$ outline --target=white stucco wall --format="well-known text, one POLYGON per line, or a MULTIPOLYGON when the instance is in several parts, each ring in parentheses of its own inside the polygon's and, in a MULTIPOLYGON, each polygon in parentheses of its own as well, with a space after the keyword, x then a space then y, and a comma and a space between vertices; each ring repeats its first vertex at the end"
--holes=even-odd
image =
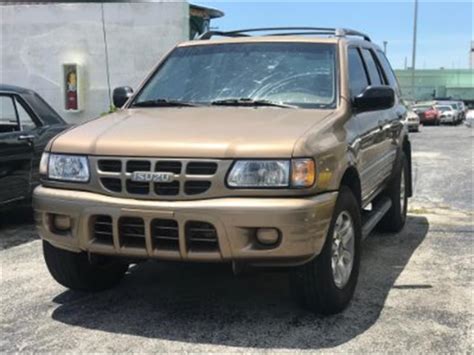
MULTIPOLYGON (((102 24, 102 3, 78 3, 74 4, 0 5, 1 27, 0 49, 1 53, 0 66, 0 83, 27 87, 36 91, 42 96, 68 121, 72 123, 80 122, 97 116, 109 109, 109 102, 106 70, 105 47, 102 24), (84 81, 84 111, 77 113, 65 112, 62 91, 62 63, 77 62, 83 67, 84 81)), ((187 39, 189 35, 189 4, 183 1, 156 1, 152 3, 103 3, 108 49, 111 87, 129 85, 135 88, 163 55, 177 43, 187 39)))

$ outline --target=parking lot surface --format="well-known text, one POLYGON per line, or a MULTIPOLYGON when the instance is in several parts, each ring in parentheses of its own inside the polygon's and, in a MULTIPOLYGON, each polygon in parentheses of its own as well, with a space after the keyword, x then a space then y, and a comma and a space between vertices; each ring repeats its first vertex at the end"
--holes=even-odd
POLYGON ((364 244, 361 273, 354 300, 344 313, 329 317, 318 317, 297 307, 291 298, 286 273, 262 271, 234 278, 228 265, 177 264, 149 262, 132 267, 119 287, 102 293, 88 294, 69 291, 54 282, 48 273, 42 258, 41 247, 27 210, 3 212, 0 228, 1 296, 0 312, 1 321, 0 352, 28 351, 43 352, 158 352, 204 351, 209 352, 258 352, 278 350, 340 352, 410 351, 423 352, 472 352, 473 310, 473 128, 440 126, 423 128, 421 133, 411 134, 414 166, 415 196, 411 201, 407 225, 400 234, 373 234, 364 244))

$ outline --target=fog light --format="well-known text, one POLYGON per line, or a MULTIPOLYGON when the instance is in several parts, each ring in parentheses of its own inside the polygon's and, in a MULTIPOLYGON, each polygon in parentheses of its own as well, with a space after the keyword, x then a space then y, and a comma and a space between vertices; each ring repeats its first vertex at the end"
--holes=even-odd
POLYGON ((56 214, 54 215, 53 216, 53 225, 56 230, 61 231, 69 231, 71 228, 71 219, 69 216, 56 214))
POLYGON ((257 238, 258 242, 264 245, 268 246, 273 245, 279 242, 280 236, 279 230, 274 228, 260 228, 258 229, 257 230, 257 238))

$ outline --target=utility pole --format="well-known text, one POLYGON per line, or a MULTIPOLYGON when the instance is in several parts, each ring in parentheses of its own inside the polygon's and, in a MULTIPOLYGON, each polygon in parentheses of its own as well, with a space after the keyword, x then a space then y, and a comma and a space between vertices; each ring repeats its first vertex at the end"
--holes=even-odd
POLYGON ((413 39, 412 60, 411 87, 412 95, 412 99, 415 100, 416 99, 415 94, 415 74, 416 56, 416 52, 417 32, 417 28, 418 6, 418 0, 415 0, 414 7, 414 18, 413 39))
POLYGON ((386 56, 387 52, 387 46, 388 42, 387 41, 383 41, 384 49, 384 53, 386 56))

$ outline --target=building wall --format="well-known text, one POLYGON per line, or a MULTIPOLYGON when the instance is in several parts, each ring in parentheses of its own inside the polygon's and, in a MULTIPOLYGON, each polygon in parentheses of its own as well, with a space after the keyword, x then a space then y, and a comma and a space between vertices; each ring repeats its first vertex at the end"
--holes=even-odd
POLYGON ((117 86, 130 85, 135 89, 158 60, 177 43, 187 39, 189 35, 189 5, 185 0, 173 1, 162 0, 154 3, 92 3, 17 5, 0 5, 1 26, 0 57, 0 82, 4 84, 18 85, 36 90, 43 97, 69 122, 76 123, 95 117, 109 110, 110 105, 105 45, 107 43, 111 89, 117 86), (63 78, 62 63, 78 62, 83 70, 84 110, 78 113, 65 112, 62 88, 63 78), (103 20, 104 24, 107 41, 104 41, 103 20))
MULTIPOLYGON (((425 100, 433 98, 433 94, 437 97, 449 97, 466 100, 474 100, 474 70, 466 69, 441 69, 437 70, 415 70, 415 100, 425 100)), ((400 84, 402 91, 402 95, 407 99, 413 99, 411 83, 412 70, 395 70, 396 75, 400 84)))

